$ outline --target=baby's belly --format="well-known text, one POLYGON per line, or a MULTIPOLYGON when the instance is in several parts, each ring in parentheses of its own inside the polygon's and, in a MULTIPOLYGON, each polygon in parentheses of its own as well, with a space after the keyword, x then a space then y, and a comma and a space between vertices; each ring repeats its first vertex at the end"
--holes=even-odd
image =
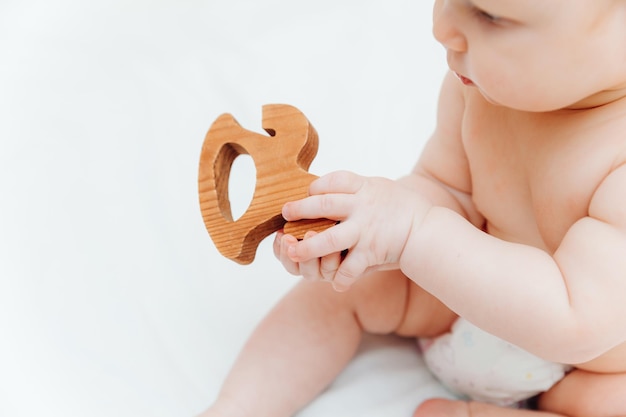
POLYGON ((575 365, 577 368, 593 372, 604 373, 619 373, 626 372, 626 343, 624 343, 593 360, 582 364, 575 365))

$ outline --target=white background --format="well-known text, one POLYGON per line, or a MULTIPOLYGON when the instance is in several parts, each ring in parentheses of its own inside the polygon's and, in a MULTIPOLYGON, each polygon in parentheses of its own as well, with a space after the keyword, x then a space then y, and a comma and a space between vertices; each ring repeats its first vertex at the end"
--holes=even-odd
MULTIPOLYGON (((229 111, 247 129, 261 131, 261 105, 268 103, 287 103, 300 108, 319 132, 321 146, 309 172, 319 175, 339 169, 395 178, 409 172, 434 125, 437 90, 445 70, 445 53, 431 36, 431 1, 320 0, 315 2, 276 0, 113 0, 105 2, 1 0, 0 5, 0 416, 192 416, 210 404, 243 342, 261 317, 296 281, 273 258, 270 237, 260 245, 255 263, 243 267, 219 255, 202 224, 197 197, 197 172, 200 149, 208 127, 219 114, 229 111)), ((406 416, 425 397, 445 394, 424 370, 412 342, 389 338, 370 338, 353 364, 326 393, 300 415, 305 416, 406 416)), ((239 159, 233 170, 233 206, 244 210, 255 172, 239 159)))

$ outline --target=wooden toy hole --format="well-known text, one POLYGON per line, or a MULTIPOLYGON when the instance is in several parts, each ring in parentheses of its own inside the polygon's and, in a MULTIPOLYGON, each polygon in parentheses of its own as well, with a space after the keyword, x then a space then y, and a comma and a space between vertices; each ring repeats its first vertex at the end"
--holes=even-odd
POLYGON ((228 187, 228 191, 230 202, 232 219, 235 221, 245 214, 253 199, 256 186, 256 168, 253 158, 247 154, 240 154, 234 160, 232 164, 231 169, 228 187))
POLYGON ((235 143, 226 143, 220 149, 213 168, 217 195, 217 203, 222 216, 227 220, 233 222, 245 214, 253 198, 256 185, 256 168, 252 158, 244 147, 235 143), (231 196, 235 197, 233 202, 235 209, 234 214, 231 208, 231 196))

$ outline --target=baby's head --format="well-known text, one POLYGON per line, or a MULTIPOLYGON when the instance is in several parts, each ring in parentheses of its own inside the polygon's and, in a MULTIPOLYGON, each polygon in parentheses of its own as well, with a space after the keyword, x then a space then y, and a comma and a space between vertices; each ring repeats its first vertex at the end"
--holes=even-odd
POLYGON ((433 16, 433 31, 436 39, 447 49, 449 66, 465 84, 477 87, 488 100, 505 106, 528 111, 548 111, 568 107, 594 107, 626 96, 626 0, 435 0, 433 16))

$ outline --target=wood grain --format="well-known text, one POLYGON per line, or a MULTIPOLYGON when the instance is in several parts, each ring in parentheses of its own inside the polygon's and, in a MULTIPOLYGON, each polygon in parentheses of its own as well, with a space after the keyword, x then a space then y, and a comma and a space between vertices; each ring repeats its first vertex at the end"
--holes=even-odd
POLYGON ((323 219, 305 220, 286 224, 281 214, 282 207, 285 203, 307 197, 309 184, 317 177, 307 171, 318 150, 318 134, 302 113, 294 107, 282 104, 263 105, 262 126, 267 135, 246 130, 229 114, 220 115, 211 126, 205 138, 201 152, 198 177, 198 189, 201 212, 206 227, 215 245, 222 255, 241 264, 248 264, 253 261, 259 244, 266 237, 284 227, 286 232, 301 239, 308 230, 321 231, 335 224, 333 220, 323 219), (242 154, 250 155, 256 167, 256 185, 251 203, 245 213, 237 221, 233 220, 228 193, 230 172, 235 159, 242 154))

